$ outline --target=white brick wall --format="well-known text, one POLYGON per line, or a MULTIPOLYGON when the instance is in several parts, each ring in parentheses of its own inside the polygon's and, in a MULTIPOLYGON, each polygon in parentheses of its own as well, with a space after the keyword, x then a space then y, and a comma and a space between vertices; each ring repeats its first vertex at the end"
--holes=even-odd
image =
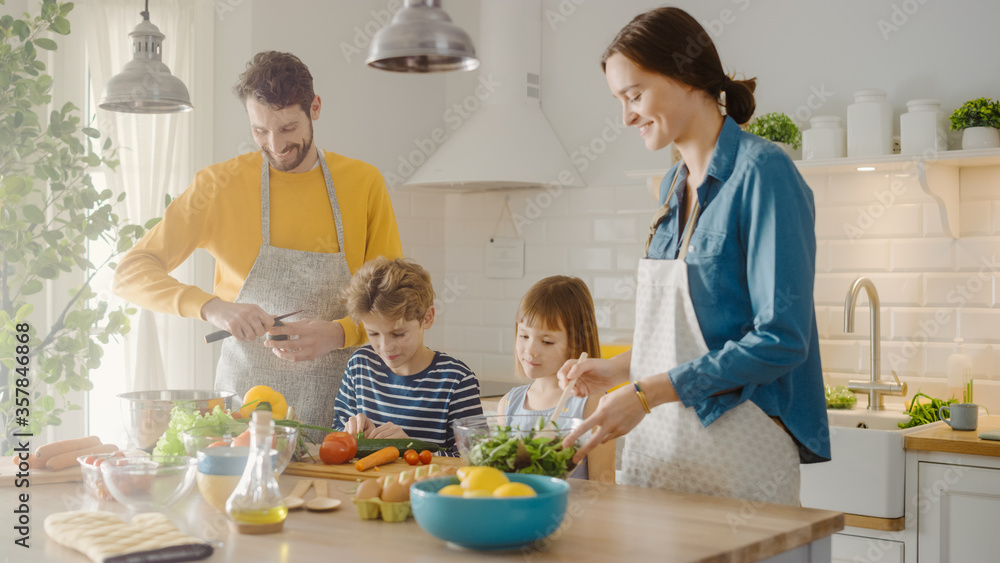
MULTIPOLYGON (((823 364, 831 383, 868 376, 868 300, 863 295, 857 304, 855 333, 843 333, 844 299, 851 280, 860 275, 870 276, 878 288, 881 304, 883 377, 893 369, 915 389, 937 390, 956 336, 964 337, 977 379, 1000 379, 1000 166, 961 169, 961 237, 953 240, 941 232, 938 206, 920 190, 914 173, 820 173, 804 170, 817 202, 817 272, 815 294, 823 364)), ((451 278, 453 288, 434 328, 444 350, 468 362, 483 379, 513 380, 511 324, 518 300, 529 286, 549 274, 579 275, 593 291, 603 342, 630 337, 634 316, 634 272, 656 204, 642 182, 633 185, 567 190, 554 194, 539 190, 469 194, 400 193, 393 196, 406 254, 429 259, 437 285, 451 278), (526 241, 525 277, 519 280, 487 280, 483 274, 483 247, 495 227, 506 197, 526 241)), ((508 237, 514 232, 506 218, 497 233, 508 237)))

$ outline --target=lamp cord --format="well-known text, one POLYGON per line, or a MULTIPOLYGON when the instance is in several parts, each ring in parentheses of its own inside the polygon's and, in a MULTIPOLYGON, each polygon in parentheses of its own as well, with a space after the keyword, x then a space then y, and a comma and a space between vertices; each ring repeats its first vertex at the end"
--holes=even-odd
POLYGON ((145 10, 140 13, 141 17, 142 16, 145 21, 149 21, 149 12, 148 7, 149 1, 145 0, 145 10))

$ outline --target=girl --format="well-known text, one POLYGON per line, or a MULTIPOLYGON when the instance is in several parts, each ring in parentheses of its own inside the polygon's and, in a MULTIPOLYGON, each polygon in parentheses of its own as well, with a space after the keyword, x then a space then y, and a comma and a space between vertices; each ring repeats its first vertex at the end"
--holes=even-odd
MULTIPOLYGON (((513 415, 531 415, 549 420, 562 393, 556 374, 568 359, 579 357, 584 351, 591 357, 600 358, 598 332, 591 295, 585 283, 577 277, 553 276, 541 280, 532 286, 521 300, 516 316, 515 333, 515 370, 519 377, 533 380, 530 384, 513 389, 505 395, 498 405, 497 415, 507 417, 505 425, 518 426, 513 415)), ((572 477, 614 482, 615 441, 611 440, 593 450, 573 473, 572 477)), ((596 409, 599 397, 585 398, 570 396, 559 418, 580 418, 588 416, 596 409)))
POLYGON ((640 14, 625 26, 607 48, 600 62, 612 95, 622 103, 624 125, 636 127, 648 150, 657 151, 674 144, 683 159, 665 175, 660 192, 660 204, 637 276, 634 348, 609 360, 568 361, 558 375, 564 383, 579 378, 573 392, 583 396, 630 382, 604 396, 597 411, 565 439, 567 443, 591 427, 595 435, 576 455, 581 458, 591 446, 628 433, 622 455, 622 481, 627 484, 793 505, 799 502, 799 464, 829 460, 830 447, 813 299, 816 249, 813 194, 782 149, 739 128, 753 115, 755 80, 736 80, 725 73, 711 37, 695 19, 681 9, 667 7, 640 14))

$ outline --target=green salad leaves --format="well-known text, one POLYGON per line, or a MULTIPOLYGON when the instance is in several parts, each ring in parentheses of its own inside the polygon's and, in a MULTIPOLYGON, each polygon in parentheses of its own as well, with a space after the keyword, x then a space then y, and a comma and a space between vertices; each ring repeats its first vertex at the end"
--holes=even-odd
POLYGON ((181 436, 181 432, 195 428, 204 428, 213 435, 221 436, 227 433, 236 435, 247 429, 247 424, 236 420, 220 406, 216 406, 210 413, 200 414, 191 407, 178 403, 171 410, 171 415, 167 431, 158 441, 152 453, 154 455, 186 455, 186 450, 181 436))
POLYGON ((857 398, 854 393, 850 391, 846 385, 832 386, 826 384, 825 389, 827 409, 850 409, 854 407, 857 401, 857 398))
POLYGON ((494 467, 502 471, 563 477, 570 473, 575 467, 572 458, 576 451, 574 447, 564 448, 561 443, 562 438, 542 435, 538 427, 526 432, 509 426, 496 425, 488 436, 484 436, 470 448, 469 459, 472 465, 494 467))

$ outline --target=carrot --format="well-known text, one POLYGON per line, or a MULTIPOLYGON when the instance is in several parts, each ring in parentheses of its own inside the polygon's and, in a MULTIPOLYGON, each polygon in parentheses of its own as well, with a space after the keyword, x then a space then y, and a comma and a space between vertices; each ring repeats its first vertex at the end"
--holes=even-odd
POLYGON ((69 452, 74 452, 81 449, 101 445, 101 439, 97 436, 91 436, 82 438, 62 440, 43 445, 37 448, 35 454, 42 463, 48 462, 52 457, 69 452))
POLYGON ((358 471, 363 471, 384 464, 391 463, 400 457, 399 449, 390 446, 381 449, 361 459, 354 464, 358 471))
POLYGON ((68 468, 78 464, 77 457, 94 454, 111 453, 118 451, 117 445, 111 444, 102 444, 100 445, 83 448, 79 450, 59 454, 48 459, 45 464, 48 469, 55 470, 59 470, 68 468))

